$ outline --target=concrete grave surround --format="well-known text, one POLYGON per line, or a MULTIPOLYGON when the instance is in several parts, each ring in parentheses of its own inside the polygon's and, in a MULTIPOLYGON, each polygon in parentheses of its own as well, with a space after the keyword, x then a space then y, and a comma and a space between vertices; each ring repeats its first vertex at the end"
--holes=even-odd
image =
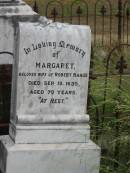
MULTIPOLYGON (((26 6, 26 4, 20 1, 10 2, 10 6, 6 5, 5 8, 6 13, 2 12, 0 22, 7 23, 4 27, 11 26, 6 30, 2 29, 4 34, 0 33, 0 39, 4 40, 4 43, 0 43, 3 52, 7 47, 7 50, 14 53, 13 58, 7 57, 5 61, 4 56, 0 57, 0 63, 13 63, 13 78, 12 85, 11 108, 10 130, 9 135, 1 137, 0 144, 0 170, 4 173, 56 173, 99 173, 100 152, 100 148, 91 141, 90 138, 89 115, 86 114, 86 110, 88 90, 89 71, 90 65, 91 39, 91 32, 89 26, 83 26, 55 23, 43 17, 38 17, 38 15, 32 12, 27 5, 27 11, 21 13, 23 4, 26 6), (15 9, 18 2, 19 6, 19 16, 12 12, 12 18, 8 8, 13 4, 11 8, 15 9), (7 44, 6 48, 7 38, 11 40, 11 46, 7 44), (17 24, 14 18, 15 14, 17 17, 17 24), (8 16, 6 20, 4 15, 8 16), (9 36, 6 38, 5 35, 9 36)), ((4 8, 2 4, 0 8, 4 8)), ((0 4, 5 3, 0 1, 0 4)))

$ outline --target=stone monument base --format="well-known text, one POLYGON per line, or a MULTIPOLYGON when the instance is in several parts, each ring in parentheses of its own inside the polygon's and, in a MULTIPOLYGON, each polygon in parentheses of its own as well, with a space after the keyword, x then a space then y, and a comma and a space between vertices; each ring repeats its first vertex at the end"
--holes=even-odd
POLYGON ((74 143, 52 144, 16 144, 11 140, 9 136, 4 136, 1 138, 0 147, 0 166, 2 173, 56 173, 98 173, 99 168, 100 148, 91 141, 90 141, 86 143, 74 143))
POLYGON ((24 144, 22 143, 29 144, 38 144, 53 143, 51 144, 58 143, 85 143, 89 141, 90 137, 90 129, 89 125, 84 124, 76 125, 57 125, 59 124, 51 125, 31 125, 27 126, 23 125, 18 125, 14 126, 13 124, 10 124, 10 135, 13 141, 15 141, 15 144, 24 144))

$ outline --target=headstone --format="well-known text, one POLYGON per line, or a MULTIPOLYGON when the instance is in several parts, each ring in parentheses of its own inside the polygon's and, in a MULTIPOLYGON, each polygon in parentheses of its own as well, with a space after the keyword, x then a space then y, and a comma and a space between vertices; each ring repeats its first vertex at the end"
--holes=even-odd
MULTIPOLYGON (((19 50, 16 61, 16 65, 18 66, 17 79, 17 100, 16 115, 21 118, 25 115, 29 115, 34 117, 35 119, 39 118, 44 119, 45 114, 50 120, 49 114, 64 114, 68 115, 75 114, 83 115, 86 113, 88 82, 89 74, 90 54, 91 40, 90 29, 85 26, 79 26, 69 25, 57 23, 46 24, 38 23, 26 23, 21 22, 19 26, 20 33, 19 36, 19 50), (74 30, 76 33, 72 34, 74 30)), ((24 118, 26 122, 26 120, 27 116, 24 118)))
MULTIPOLYGON (((10 134, 17 144, 25 142, 29 143, 66 142, 79 142, 89 140, 89 126, 83 123, 88 123, 90 117, 86 114, 87 96, 89 73, 90 58, 91 36, 89 27, 83 26, 75 26, 57 23, 49 23, 43 19, 43 22, 31 23, 21 22, 19 25, 19 50, 15 60, 16 60, 15 64, 17 71, 15 69, 14 73, 16 82, 13 87, 16 88, 13 93, 13 100, 16 100, 15 106, 12 111, 10 134), (26 130, 26 124, 30 124, 31 129, 26 130), (41 133, 45 133, 46 135, 41 137, 41 133), (68 130, 71 128, 70 133, 68 130), (74 30, 76 32, 72 34, 74 30)), ((17 40, 15 45, 18 45, 17 40)))
POLYGON ((3 173, 37 173, 57 173, 99 173, 100 148, 91 141, 90 138, 89 115, 86 114, 88 87, 89 73, 91 44, 91 32, 89 26, 82 26, 57 23, 53 23, 45 18, 41 17, 36 22, 26 21, 18 22, 15 27, 14 48, 14 57, 13 78, 11 102, 11 113, 10 132, 9 136, 2 136, 0 144, 0 168, 3 173))

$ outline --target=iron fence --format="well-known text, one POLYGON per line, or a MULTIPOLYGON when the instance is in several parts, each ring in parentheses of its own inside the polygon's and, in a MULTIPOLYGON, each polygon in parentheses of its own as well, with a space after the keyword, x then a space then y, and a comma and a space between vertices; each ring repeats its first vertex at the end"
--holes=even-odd
MULTIPOLYGON (((118 3, 116 8, 113 7, 113 4, 111 0, 96 0, 94 3, 93 7, 89 8, 90 4, 89 6, 90 1, 84 0, 75 0, 68 3, 70 4, 64 4, 64 1, 52 0, 47 3, 45 9, 44 15, 48 18, 52 19, 55 23, 55 21, 65 22, 73 24, 81 24, 90 25, 93 35, 93 44, 96 45, 106 46, 115 44, 120 43, 125 44, 129 44, 130 40, 129 34, 130 8, 130 4, 129 0, 124 1, 122 0, 118 0, 118 3)), ((42 11, 39 9, 43 8, 37 3, 39 2, 35 1, 33 8, 35 12, 42 11)))

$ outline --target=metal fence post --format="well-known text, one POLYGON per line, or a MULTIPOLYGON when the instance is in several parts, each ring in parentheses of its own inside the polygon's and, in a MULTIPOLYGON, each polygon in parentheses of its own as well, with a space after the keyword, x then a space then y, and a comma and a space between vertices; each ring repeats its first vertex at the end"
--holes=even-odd
POLYGON ((118 0, 118 39, 120 45, 122 41, 122 0, 118 0))
POLYGON ((33 9, 37 14, 39 11, 39 7, 38 9, 37 1, 35 1, 33 8, 33 9))

